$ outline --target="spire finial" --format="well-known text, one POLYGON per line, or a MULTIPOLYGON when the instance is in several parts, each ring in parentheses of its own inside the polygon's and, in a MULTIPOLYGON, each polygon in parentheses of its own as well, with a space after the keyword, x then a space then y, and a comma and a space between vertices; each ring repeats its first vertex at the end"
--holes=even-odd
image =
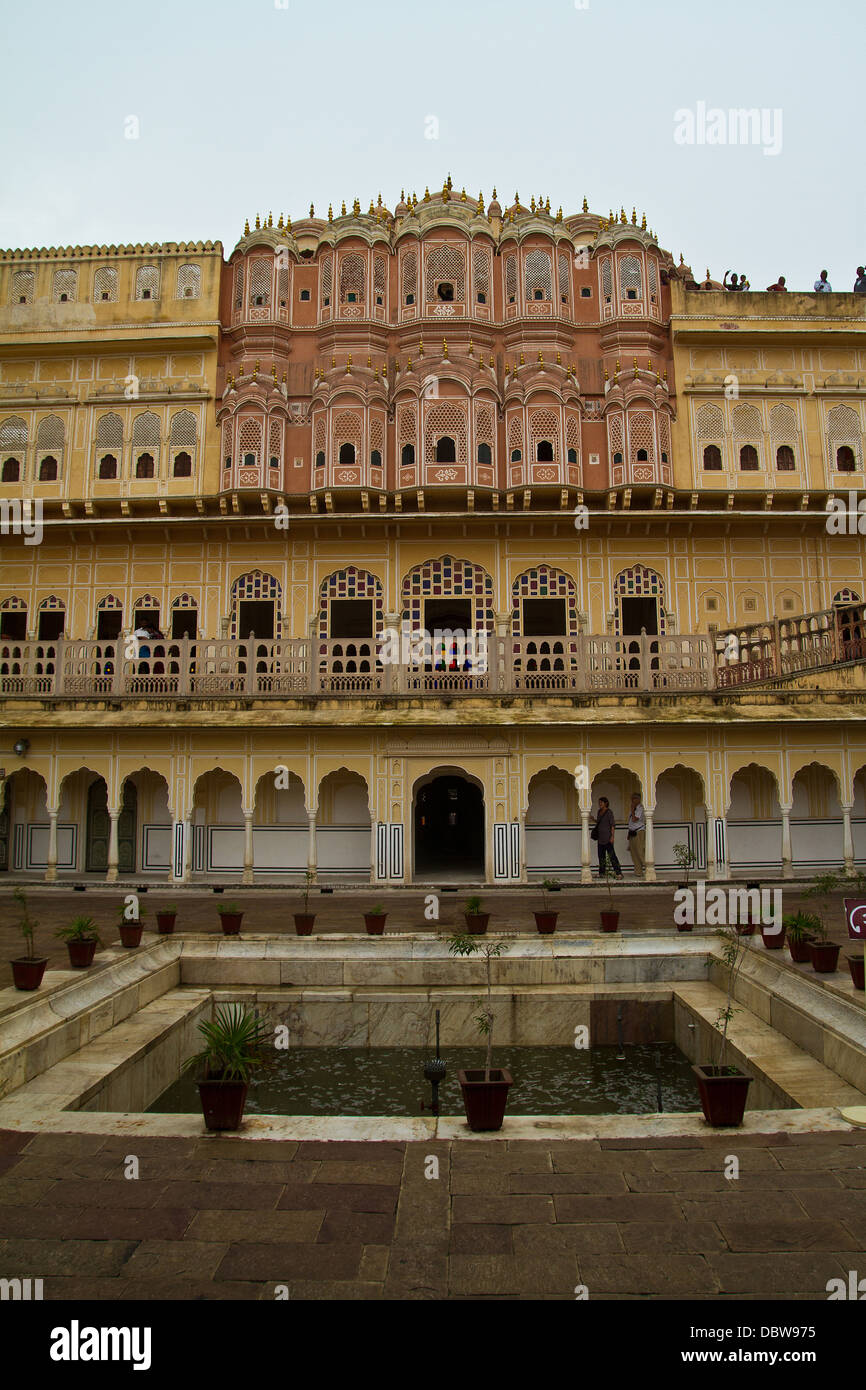
POLYGON ((585 195, 583 199, 582 210, 583 214, 588 212, 588 201, 585 195))

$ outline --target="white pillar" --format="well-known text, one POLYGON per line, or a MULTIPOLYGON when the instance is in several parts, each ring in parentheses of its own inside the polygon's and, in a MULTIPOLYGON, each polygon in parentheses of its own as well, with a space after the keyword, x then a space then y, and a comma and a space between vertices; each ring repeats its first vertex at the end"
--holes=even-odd
POLYGON ((307 869, 315 877, 317 873, 316 819, 316 811, 309 812, 308 823, 308 836, 307 869))
POLYGON ((52 882, 57 880, 57 835, 59 808, 49 811, 49 837, 47 859, 45 875, 45 881, 52 882))
POLYGON ((780 805, 782 830, 781 837, 781 848, 782 874, 783 878, 792 879, 794 875, 792 856, 792 850, 790 816, 792 804, 780 805))
POLYGON ((184 819, 184 827, 182 853, 182 881, 187 883, 190 879, 192 868, 193 834, 192 818, 190 816, 184 819))
POLYGON ((119 808, 113 809, 109 808, 109 816, 110 824, 106 881, 113 882, 117 880, 118 876, 119 848, 118 839, 118 830, 119 808))
POLYGON ((524 883, 528 883, 528 875, 526 851, 526 835, 525 830, 526 816, 526 812, 522 811, 519 816, 519 840, 518 844, 519 860, 519 882, 524 883))
POLYGON ((644 806, 645 822, 645 882, 657 882, 654 854, 654 810, 649 810, 644 806))
POLYGON ((853 875, 855 871, 854 860, 854 850, 851 819, 851 814, 853 803, 842 803, 843 833, 843 849, 844 867, 846 875, 853 875))
POLYGON ((242 880, 245 884, 253 882, 253 810, 244 810, 244 838, 243 871, 242 880))
POLYGON ((715 881, 718 877, 718 869, 716 857, 715 822, 714 812, 710 806, 705 806, 706 824, 707 870, 707 881, 715 881))
POLYGON ((591 865, 590 813, 589 809, 581 808, 581 883, 587 884, 592 882, 591 865))

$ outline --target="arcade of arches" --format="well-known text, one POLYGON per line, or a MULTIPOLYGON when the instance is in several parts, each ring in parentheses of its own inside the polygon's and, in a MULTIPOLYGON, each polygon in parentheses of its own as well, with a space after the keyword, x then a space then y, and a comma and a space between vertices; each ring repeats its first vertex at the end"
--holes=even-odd
POLYGON ((133 735, 112 733, 101 751, 84 747, 74 760, 64 744, 6 771, 0 815, 0 871, 55 880, 92 876, 112 881, 134 875, 172 881, 298 879, 309 869, 331 881, 508 883, 551 875, 588 883, 596 870, 589 820, 601 794, 608 797, 617 822, 617 848, 626 873, 631 873, 624 826, 631 792, 640 791, 647 813, 648 878, 675 873, 674 844, 687 843, 694 853, 697 873, 708 877, 805 876, 823 868, 866 867, 866 738, 851 725, 828 733, 813 727, 765 730, 765 749, 756 748, 754 728, 707 730, 702 738, 679 727, 671 731, 669 750, 631 728, 600 727, 565 731, 557 746, 552 730, 455 728, 450 737, 443 731, 332 731, 317 738, 314 752, 298 733, 249 732, 243 754, 222 755, 218 735, 202 733, 155 754, 135 747, 133 735))

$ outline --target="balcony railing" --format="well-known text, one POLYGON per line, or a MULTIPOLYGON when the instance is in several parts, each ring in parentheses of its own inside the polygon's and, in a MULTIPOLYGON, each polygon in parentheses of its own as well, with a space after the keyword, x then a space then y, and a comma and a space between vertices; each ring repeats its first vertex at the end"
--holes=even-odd
POLYGON ((769 682, 844 663, 866 661, 866 605, 860 604, 708 634, 620 637, 603 635, 513 637, 489 634, 485 652, 438 660, 388 662, 389 643, 383 639, 211 639, 143 640, 137 649, 127 639, 31 641, 0 640, 0 697, 118 700, 177 700, 335 698, 406 696, 462 698, 489 695, 569 696, 702 691, 769 682))

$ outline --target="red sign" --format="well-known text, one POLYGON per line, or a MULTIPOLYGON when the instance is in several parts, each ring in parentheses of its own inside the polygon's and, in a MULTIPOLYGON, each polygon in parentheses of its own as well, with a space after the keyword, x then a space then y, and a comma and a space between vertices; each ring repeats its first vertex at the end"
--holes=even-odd
POLYGON ((852 898, 845 898, 844 902, 849 938, 866 943, 866 899, 852 898))

